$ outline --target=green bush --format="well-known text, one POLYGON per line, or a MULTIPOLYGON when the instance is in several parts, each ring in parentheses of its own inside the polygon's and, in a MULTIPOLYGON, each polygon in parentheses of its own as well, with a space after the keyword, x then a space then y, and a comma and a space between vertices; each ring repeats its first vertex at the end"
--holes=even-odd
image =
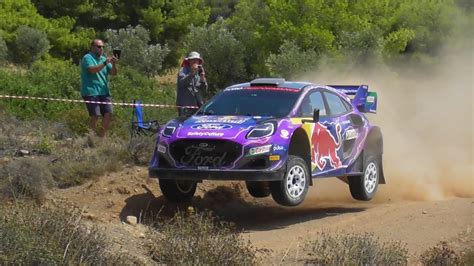
POLYGON ((158 225, 158 234, 154 235, 153 244, 150 250, 151 258, 160 264, 181 265, 255 265, 258 261, 256 256, 257 252, 250 243, 243 240, 241 236, 233 231, 231 225, 227 223, 218 221, 208 213, 195 213, 191 208, 187 214, 178 213, 169 221, 164 221, 158 225))
POLYGON ((315 51, 309 50, 303 50, 294 42, 285 40, 281 46, 278 54, 271 54, 268 58, 266 62, 270 71, 271 75, 278 77, 282 77, 288 80, 294 79, 297 75, 301 75, 311 70, 315 70, 317 66, 315 62, 318 57, 315 51), (307 64, 302 62, 308 62, 306 61, 312 62, 307 64))
POLYGON ((12 206, 1 205, 0 210, 0 264, 5 265, 13 264, 36 265, 94 265, 118 262, 113 255, 106 252, 107 246, 104 235, 94 226, 86 226, 81 219, 81 213, 75 210, 69 211, 57 208, 42 208, 19 202, 15 202, 12 206))
POLYGON ((4 39, 0 36, 0 66, 6 63, 7 62, 8 54, 8 48, 4 39))
POLYGON ((209 26, 195 27, 190 27, 190 33, 187 35, 185 45, 189 51, 198 51, 204 59, 204 66, 206 71, 206 75, 209 86, 209 97, 218 91, 223 89, 227 86, 240 82, 247 81, 247 77, 245 69, 245 61, 244 63, 245 54, 244 49, 240 41, 235 38, 222 21, 219 21, 214 24, 209 26))
POLYGON ((47 53, 49 49, 49 42, 46 33, 30 27, 26 26, 20 26, 17 31, 17 37, 15 43, 15 60, 21 63, 31 63, 35 61, 40 58, 43 54, 47 53))
POLYGON ((21 159, 11 161, 2 169, 1 174, 5 179, 3 181, 3 188, 2 190, 17 198, 27 197, 35 200, 38 202, 43 202, 47 191, 53 184, 52 176, 47 166, 47 162, 41 159, 27 158, 19 158, 21 159))
POLYGON ((308 256, 304 263, 322 265, 406 265, 408 258, 408 252, 406 248, 398 242, 388 243, 380 243, 379 240, 372 235, 366 233, 361 235, 357 234, 344 234, 330 235, 326 233, 322 233, 318 239, 313 241, 309 241, 305 246, 305 250, 308 256))
POLYGON ((105 32, 107 42, 106 45, 106 49, 111 56, 113 48, 120 48, 122 51, 120 60, 120 64, 130 66, 150 76, 158 74, 162 69, 162 64, 169 51, 167 45, 163 45, 158 44, 154 45, 149 44, 150 42, 150 35, 149 31, 140 25, 133 27, 129 25, 127 28, 116 30, 112 30, 110 29, 105 32))
POLYGON ((427 250, 420 255, 420 260, 423 265, 435 265, 439 266, 458 265, 462 265, 460 255, 455 252, 448 244, 447 242, 443 241, 435 246, 427 250))

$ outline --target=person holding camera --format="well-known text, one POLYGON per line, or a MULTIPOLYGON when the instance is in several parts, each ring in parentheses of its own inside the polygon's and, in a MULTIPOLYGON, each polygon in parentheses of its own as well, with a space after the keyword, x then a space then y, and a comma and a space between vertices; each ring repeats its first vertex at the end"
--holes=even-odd
POLYGON ((188 108, 182 106, 194 106, 199 107, 204 104, 204 96, 208 87, 205 72, 203 66, 203 60, 198 52, 191 51, 181 64, 181 68, 177 77, 177 94, 176 103, 178 107, 178 116, 190 115, 198 110, 195 108, 188 108))
POLYGON ((102 123, 102 132, 98 135, 102 137, 106 136, 112 117, 112 113, 113 109, 111 104, 112 100, 108 85, 108 74, 115 75, 117 74, 117 63, 119 54, 115 54, 107 57, 104 54, 104 43, 101 39, 96 39, 91 42, 90 51, 81 59, 81 95, 85 101, 101 102, 105 102, 108 104, 90 103, 85 103, 90 117, 89 127, 92 132, 96 133, 96 125, 100 116, 103 116, 102 123))

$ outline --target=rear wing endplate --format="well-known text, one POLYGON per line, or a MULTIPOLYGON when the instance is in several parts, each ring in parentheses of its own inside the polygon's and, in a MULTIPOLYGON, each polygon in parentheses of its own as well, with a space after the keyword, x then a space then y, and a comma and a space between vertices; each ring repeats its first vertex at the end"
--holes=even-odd
POLYGON ((339 91, 344 93, 349 96, 354 96, 352 99, 352 105, 360 111, 366 113, 376 113, 377 107, 377 93, 368 91, 368 85, 327 85, 339 91))

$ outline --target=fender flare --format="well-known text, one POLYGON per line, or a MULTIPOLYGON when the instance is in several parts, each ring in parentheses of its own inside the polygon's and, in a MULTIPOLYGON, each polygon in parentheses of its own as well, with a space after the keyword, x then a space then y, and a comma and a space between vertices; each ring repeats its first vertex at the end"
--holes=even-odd
POLYGON ((381 130, 378 126, 373 126, 375 127, 372 127, 366 139, 362 155, 365 162, 365 156, 367 156, 372 155, 377 157, 379 162, 380 169, 379 172, 380 176, 379 181, 380 184, 386 184, 386 182, 383 171, 383 136, 381 130))

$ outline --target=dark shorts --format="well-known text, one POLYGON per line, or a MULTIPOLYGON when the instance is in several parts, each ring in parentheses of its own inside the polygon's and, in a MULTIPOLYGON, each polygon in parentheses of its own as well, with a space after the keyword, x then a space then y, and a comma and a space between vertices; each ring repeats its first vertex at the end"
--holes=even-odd
MULTIPOLYGON (((112 113, 113 109, 112 104, 108 104, 90 103, 86 103, 86 105, 88 112, 90 116, 98 116, 102 115, 102 116, 106 113, 112 113)), ((82 98, 86 101, 106 102, 110 102, 111 103, 112 101, 110 96, 85 96, 82 98)))

